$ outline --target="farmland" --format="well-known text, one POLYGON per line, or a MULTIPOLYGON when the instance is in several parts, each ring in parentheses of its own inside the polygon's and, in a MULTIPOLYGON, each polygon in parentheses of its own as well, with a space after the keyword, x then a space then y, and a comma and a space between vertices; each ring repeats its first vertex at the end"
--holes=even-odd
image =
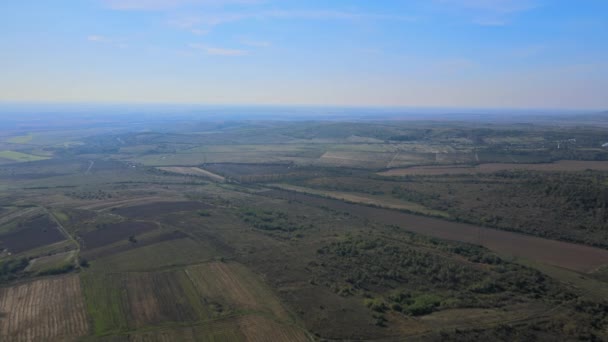
POLYGON ((81 238, 85 247, 92 249, 109 244, 116 241, 130 237, 157 228, 155 224, 146 222, 130 221, 126 221, 118 223, 112 223, 102 226, 100 229, 86 233, 81 238))
POLYGON ((96 129, 47 128, 3 134, 2 149, 42 157, 24 161, 0 156, 0 339, 4 341, 215 341, 440 340, 504 340, 517 335, 548 340, 608 340, 607 265, 608 152, 603 147, 604 129, 583 124, 572 126, 424 122, 246 121, 225 122, 158 119, 144 129, 138 123, 116 120, 96 129))
MULTIPOLYGON (((94 330, 99 336, 114 332, 138 330, 145 327, 166 326, 191 324, 203 327, 208 325, 212 327, 218 319, 227 319, 231 317, 242 317, 243 321, 239 318, 238 325, 246 329, 251 329, 253 334, 260 328, 264 329, 264 316, 274 317, 275 321, 283 321, 287 329, 290 318, 274 295, 251 272, 236 264, 212 263, 204 263, 194 266, 159 272, 133 273, 110 273, 100 272, 84 274, 84 288, 87 304, 93 311, 94 330), (258 320, 262 321, 257 328, 258 320), (263 316, 256 318, 258 314, 263 316)), ((276 324, 279 333, 283 329, 282 324, 276 324)), ((291 332, 296 336, 303 332, 291 332)))
POLYGON ((66 239, 57 228, 56 224, 47 216, 43 215, 31 219, 25 222, 19 224, 16 231, 0 235, 0 242, 12 253, 18 253, 42 246, 54 243, 66 239))
POLYGON ((0 337, 4 340, 10 341, 45 340, 74 340, 88 333, 88 322, 80 287, 80 281, 77 275, 41 280, 0 289, 0 311, 3 315, 0 319, 0 337))

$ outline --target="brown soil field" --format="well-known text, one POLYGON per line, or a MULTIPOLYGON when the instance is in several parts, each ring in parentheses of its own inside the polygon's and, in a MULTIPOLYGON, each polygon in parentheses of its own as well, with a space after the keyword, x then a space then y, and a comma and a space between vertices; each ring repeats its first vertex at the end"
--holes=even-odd
POLYGON ((191 267, 186 270, 187 275, 192 279, 201 295, 206 298, 209 298, 236 308, 259 311, 273 314, 277 318, 284 319, 289 316, 279 301, 269 289, 250 271, 245 267, 239 264, 231 263, 214 262, 191 267))
POLYGON ((126 239, 130 236, 140 234, 158 228, 156 224, 148 222, 130 221, 107 224, 106 227, 90 232, 83 234, 82 238, 84 242, 83 248, 92 249, 113 243, 122 239, 126 239))
POLYGON ((74 275, 57 278, 49 278, 5 288, 0 288, 0 341, 74 341, 88 333, 88 322, 81 290, 79 277, 74 275))
POLYGON ((14 232, 0 236, 0 248, 6 248, 12 253, 18 253, 49 244, 64 240, 66 238, 58 229, 57 225, 46 215, 42 215, 25 222, 22 228, 14 232))
POLYGON ((196 167, 160 167, 157 169, 167 172, 175 173, 185 175, 199 176, 204 177, 217 182, 224 182, 225 178, 219 175, 213 173, 209 171, 196 167))
POLYGON ((209 206, 201 202, 191 201, 181 201, 177 202, 156 202, 132 206, 126 207, 120 207, 112 212, 130 218, 147 218, 152 216, 156 216, 174 212, 187 211, 192 211, 209 208, 209 206))
POLYGON ((270 190, 260 194, 272 197, 297 201, 316 206, 324 206, 335 210, 347 212, 360 217, 383 224, 399 226, 409 231, 443 239, 479 244, 502 255, 528 259, 581 272, 590 272, 603 265, 608 264, 608 250, 570 243, 540 238, 517 233, 481 227, 469 224, 460 223, 409 214, 393 210, 369 207, 344 202, 338 200, 322 198, 304 194, 279 190, 270 190))
POLYGON ((140 328, 148 325, 153 326, 163 322, 190 322, 200 320, 196 310, 188 301, 187 289, 182 286, 183 283, 190 285, 190 293, 194 291, 192 285, 182 272, 163 272, 161 273, 132 273, 128 274, 125 285, 129 303, 130 314, 129 325, 133 328, 140 328))
POLYGON ((386 176, 430 175, 461 174, 492 173, 500 171, 526 170, 539 171, 559 171, 572 172, 589 170, 608 171, 608 161, 585 161, 565 160, 552 163, 525 164, 507 163, 494 163, 482 164, 475 166, 417 166, 408 168, 392 169, 378 173, 379 175, 386 176))

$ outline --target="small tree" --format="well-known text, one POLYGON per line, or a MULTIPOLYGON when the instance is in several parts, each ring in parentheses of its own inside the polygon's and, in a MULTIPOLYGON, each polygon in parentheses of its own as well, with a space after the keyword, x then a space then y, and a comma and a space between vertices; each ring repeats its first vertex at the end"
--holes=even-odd
POLYGON ((82 268, 88 268, 90 264, 89 263, 87 259, 83 258, 81 258, 79 263, 82 268))

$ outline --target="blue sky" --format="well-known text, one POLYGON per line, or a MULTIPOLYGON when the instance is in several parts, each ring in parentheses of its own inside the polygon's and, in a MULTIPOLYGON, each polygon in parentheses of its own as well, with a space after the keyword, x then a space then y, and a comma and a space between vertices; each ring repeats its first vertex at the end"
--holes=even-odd
POLYGON ((608 109, 608 1, 602 0, 311 0, 304 1, 272 0, 6 0, 0 3, 0 101, 243 104, 469 107, 608 109))

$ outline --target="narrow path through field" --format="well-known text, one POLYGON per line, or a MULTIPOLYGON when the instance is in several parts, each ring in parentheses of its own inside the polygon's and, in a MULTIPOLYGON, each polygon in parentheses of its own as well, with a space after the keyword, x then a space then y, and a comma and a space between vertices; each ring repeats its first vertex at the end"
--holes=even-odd
POLYGON ((389 168, 390 168, 397 157, 399 156, 400 152, 397 152, 393 157, 389 163, 388 163, 386 167, 389 168))
POLYGON ((85 174, 89 174, 94 164, 94 161, 90 161, 90 163, 85 173, 85 174))
POLYGON ((46 208, 45 207, 41 207, 49 216, 55 223, 63 235, 73 243, 75 244, 76 248, 75 253, 76 257, 74 259, 77 266, 79 264, 80 248, 81 248, 80 244, 63 226, 59 220, 55 217, 53 213, 46 208))

